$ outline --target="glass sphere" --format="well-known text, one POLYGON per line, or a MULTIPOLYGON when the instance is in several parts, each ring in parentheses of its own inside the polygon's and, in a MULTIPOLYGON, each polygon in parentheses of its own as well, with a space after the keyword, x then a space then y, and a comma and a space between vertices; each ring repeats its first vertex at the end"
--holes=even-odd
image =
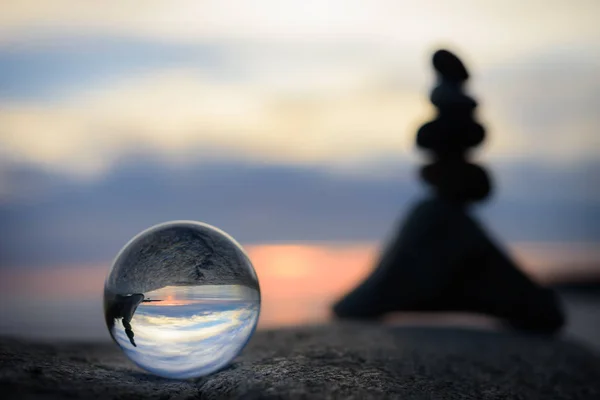
POLYGON ((130 359, 141 368, 163 377, 178 379, 194 378, 215 372, 230 363, 247 343, 255 329, 260 311, 260 290, 258 280, 250 260, 239 244, 223 231, 206 224, 189 221, 174 221, 152 227, 142 232, 129 241, 117 255, 105 283, 104 294, 104 312, 108 329, 113 339, 130 359))

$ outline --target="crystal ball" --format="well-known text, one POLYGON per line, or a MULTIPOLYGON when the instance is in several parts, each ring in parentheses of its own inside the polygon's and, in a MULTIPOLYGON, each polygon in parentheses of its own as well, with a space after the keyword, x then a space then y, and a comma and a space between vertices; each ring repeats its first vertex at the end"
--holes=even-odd
POLYGON ((260 289, 256 274, 248 257, 240 245, 226 233, 208 224, 190 221, 174 221, 152 227, 142 232, 129 241, 117 255, 106 280, 104 290, 104 312, 107 326, 111 336, 130 360, 143 369, 166 378, 185 379, 203 376, 214 372, 226 366, 239 354, 254 332, 260 312, 260 289))

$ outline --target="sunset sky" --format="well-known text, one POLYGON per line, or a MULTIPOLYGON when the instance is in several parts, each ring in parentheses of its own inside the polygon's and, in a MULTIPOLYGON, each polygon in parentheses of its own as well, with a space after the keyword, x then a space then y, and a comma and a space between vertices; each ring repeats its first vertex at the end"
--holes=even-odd
POLYGON ((494 174, 494 198, 475 211, 495 235, 514 249, 542 246, 547 252, 523 252, 533 264, 554 254, 567 264, 574 259, 600 265, 597 249, 600 239, 600 158, 600 2, 594 0, 486 2, 471 0, 386 1, 295 1, 279 0, 137 1, 101 2, 8 0, 0 4, 0 274, 8 277, 15 268, 49 274, 66 268, 108 265, 121 246, 136 233, 154 224, 175 219, 199 220, 218 226, 252 249, 251 254, 266 272, 267 262, 283 276, 305 277, 308 271, 348 257, 354 281, 369 268, 375 249, 424 190, 415 173, 425 158, 414 148, 415 130, 433 114, 427 98, 435 78, 429 62, 432 52, 442 46, 457 52, 472 72, 469 90, 480 102, 478 117, 488 128, 488 139, 475 156, 494 174))
MULTIPOLYGON (((317 1, 127 1, 121 2, 3 1, 0 23, 1 146, 5 163, 93 179, 107 174, 125 159, 144 155, 168 164, 230 160, 334 169, 375 167, 383 159, 407 158, 412 149, 414 130, 430 112, 425 98, 434 78, 427 61, 432 50, 442 45, 458 51, 473 71, 473 92, 482 98, 482 119, 489 123, 491 139, 485 154, 488 159, 507 157, 559 165, 597 158, 598 105, 600 30, 595 17, 600 8, 596 1, 495 2, 461 1, 317 1)), ((3 192, 11 193, 19 189, 10 187, 3 192)))

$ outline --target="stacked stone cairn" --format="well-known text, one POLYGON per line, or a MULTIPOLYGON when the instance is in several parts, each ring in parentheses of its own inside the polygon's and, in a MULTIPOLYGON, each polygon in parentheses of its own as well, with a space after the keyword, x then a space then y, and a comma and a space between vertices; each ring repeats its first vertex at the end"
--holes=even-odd
POLYGON ((433 64, 438 76, 437 86, 433 89, 430 99, 438 111, 435 119, 423 125, 417 133, 417 146, 428 152, 431 161, 421 169, 421 176, 433 189, 433 195, 426 196, 414 205, 384 249, 371 275, 333 305, 333 314, 339 318, 376 319, 393 312, 420 311, 464 311, 493 316, 511 328, 548 333, 557 332, 565 322, 559 300, 553 291, 538 284, 527 276, 475 219, 469 214, 467 204, 485 199, 491 191, 490 179, 484 169, 468 160, 470 151, 483 142, 485 134, 483 127, 473 119, 477 102, 463 92, 464 85, 469 76, 462 62, 447 50, 438 50, 433 57, 433 64))
POLYGON ((433 57, 433 65, 438 75, 438 83, 431 93, 430 100, 437 109, 438 114, 434 120, 423 125, 419 130, 417 136, 417 145, 431 154, 433 161, 421 169, 421 177, 437 191, 440 196, 446 199, 460 203, 482 200, 489 194, 491 187, 489 177, 483 168, 467 161, 469 150, 482 143, 485 136, 485 128, 474 120, 474 113, 478 102, 464 93, 464 84, 470 76, 461 61, 453 54, 445 50, 438 50, 433 57))

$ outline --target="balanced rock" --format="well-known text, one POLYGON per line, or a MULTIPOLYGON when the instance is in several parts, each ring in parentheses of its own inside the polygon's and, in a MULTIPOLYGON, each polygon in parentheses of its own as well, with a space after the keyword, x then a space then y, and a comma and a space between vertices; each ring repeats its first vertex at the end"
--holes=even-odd
POLYGON ((553 292, 535 283, 499 248, 480 225, 468 213, 468 204, 485 199, 492 190, 490 175, 481 167, 467 161, 468 149, 481 143, 484 138, 484 128, 472 118, 476 102, 462 92, 462 85, 469 75, 461 61, 446 49, 434 53, 433 64, 439 76, 439 82, 432 94, 432 101, 439 111, 437 118, 421 127, 417 135, 417 145, 433 154, 433 161, 421 169, 421 176, 433 189, 432 195, 417 203, 384 250, 378 263, 370 276, 334 305, 333 311, 339 318, 377 318, 391 312, 406 311, 467 311, 495 316, 514 328, 550 333, 558 330, 564 324, 564 317, 557 299, 553 292))
POLYGON ((458 83, 466 81, 469 77, 467 70, 461 60, 455 55, 449 51, 442 49, 435 52, 432 58, 432 63, 436 71, 441 75, 443 79, 458 83))

